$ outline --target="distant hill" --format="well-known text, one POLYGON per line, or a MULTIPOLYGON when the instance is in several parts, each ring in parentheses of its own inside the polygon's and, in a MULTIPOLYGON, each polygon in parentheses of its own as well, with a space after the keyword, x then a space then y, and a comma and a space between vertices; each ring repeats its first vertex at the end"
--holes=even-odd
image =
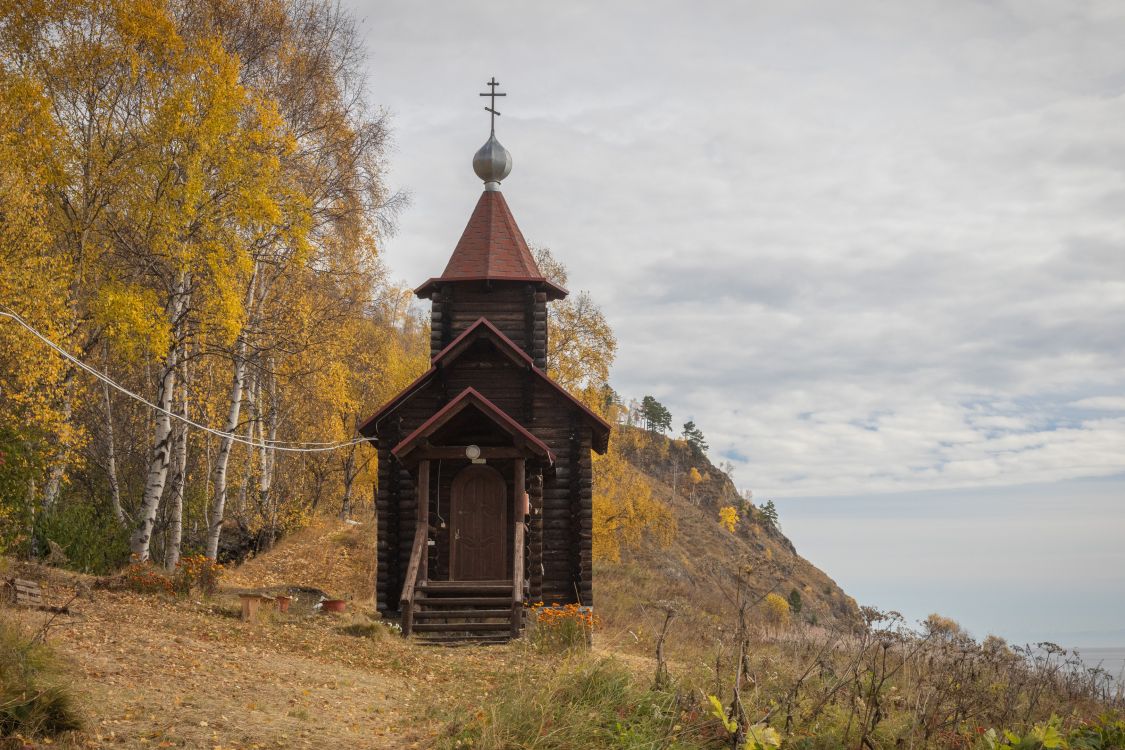
POLYGON ((621 427, 614 434, 627 460, 650 478, 655 494, 670 506, 678 526, 672 545, 664 549, 652 543, 623 553, 621 563, 598 563, 595 575, 595 606, 609 628, 625 630, 651 626, 654 618, 650 611, 655 601, 668 600, 680 603, 679 631, 701 634, 719 624, 731 625, 733 574, 739 564, 750 564, 749 588, 758 597, 772 590, 788 599, 796 590, 801 610, 793 613, 793 621, 826 626, 847 626, 859 621, 857 604, 829 576, 799 555, 790 540, 777 528, 760 518, 756 510, 742 502, 732 479, 684 441, 670 439, 635 428, 621 427), (743 514, 733 534, 719 524, 719 508, 726 505, 742 506, 743 514), (693 466, 704 479, 693 486, 689 478, 693 466))

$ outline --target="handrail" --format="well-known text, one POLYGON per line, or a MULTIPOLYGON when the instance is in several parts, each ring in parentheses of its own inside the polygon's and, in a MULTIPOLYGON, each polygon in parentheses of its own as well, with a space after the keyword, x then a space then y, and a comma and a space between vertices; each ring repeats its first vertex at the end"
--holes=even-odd
POLYGON ((518 518, 514 523, 513 586, 513 595, 511 620, 512 638, 518 637, 522 620, 523 590, 524 586, 525 532, 525 525, 522 518, 518 518))
POLYGON ((408 636, 412 633, 414 601, 417 580, 422 561, 422 557, 428 546, 428 526, 424 524, 419 524, 416 530, 411 555, 406 574, 400 599, 400 610, 402 617, 402 632, 404 636, 408 636))

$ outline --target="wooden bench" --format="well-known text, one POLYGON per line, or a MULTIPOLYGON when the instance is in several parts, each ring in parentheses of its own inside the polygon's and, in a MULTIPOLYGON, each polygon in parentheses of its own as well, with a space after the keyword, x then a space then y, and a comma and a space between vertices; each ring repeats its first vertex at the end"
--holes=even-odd
POLYGON ((274 597, 263 594, 251 593, 238 594, 241 602, 241 620, 247 622, 251 622, 256 621, 260 607, 263 603, 267 603, 271 604, 275 601, 274 597))
POLYGON ((18 606, 25 606, 39 609, 43 608, 42 591, 38 582, 25 579, 14 578, 3 581, 4 596, 5 600, 18 606))

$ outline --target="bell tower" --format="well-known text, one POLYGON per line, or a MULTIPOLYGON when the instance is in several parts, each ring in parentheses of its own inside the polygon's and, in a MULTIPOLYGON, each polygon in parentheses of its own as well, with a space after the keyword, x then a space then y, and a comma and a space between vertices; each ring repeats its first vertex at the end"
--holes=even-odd
POLYGON ((495 97, 507 95, 494 90, 497 85, 494 79, 488 84, 493 90, 480 96, 492 97, 492 106, 484 108, 493 115, 490 138, 473 156, 473 170, 484 183, 484 189, 441 276, 429 279, 415 291, 418 297, 431 299, 431 358, 435 357, 459 335, 480 318, 486 318, 531 357, 536 367, 546 369, 547 336, 547 301, 565 298, 567 290, 547 280, 540 271, 501 191, 501 183, 512 171, 512 156, 495 137, 495 118, 500 114, 495 108, 495 97))
POLYGON ((524 603, 539 601, 593 605, 592 452, 606 453, 612 426, 547 375, 547 302, 565 297, 567 291, 543 277, 499 187, 512 169, 512 157, 496 138, 496 80, 490 81, 491 136, 473 158, 473 169, 485 186, 443 272, 420 286, 415 293, 432 302, 431 368, 369 418, 359 429, 378 449, 376 604, 383 616, 399 618, 405 633, 445 641, 517 637, 523 628, 524 603))

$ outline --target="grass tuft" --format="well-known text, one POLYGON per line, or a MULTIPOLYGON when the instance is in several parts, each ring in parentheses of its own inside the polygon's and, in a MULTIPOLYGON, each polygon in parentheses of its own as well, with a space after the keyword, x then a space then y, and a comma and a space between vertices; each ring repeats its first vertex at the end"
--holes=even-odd
POLYGON ((53 652, 45 645, 34 641, 23 628, 12 622, 0 618, 0 738, 14 735, 33 736, 55 736, 65 732, 80 729, 82 724, 76 700, 65 680, 53 652))
POLYGON ((682 744, 679 738, 688 733, 680 698, 672 693, 642 688, 623 664, 615 659, 579 655, 565 662, 546 679, 539 673, 524 673, 507 683, 488 707, 475 713, 449 741, 449 747, 471 747, 497 750, 516 747, 540 750, 625 749, 698 747, 698 743, 682 744))

